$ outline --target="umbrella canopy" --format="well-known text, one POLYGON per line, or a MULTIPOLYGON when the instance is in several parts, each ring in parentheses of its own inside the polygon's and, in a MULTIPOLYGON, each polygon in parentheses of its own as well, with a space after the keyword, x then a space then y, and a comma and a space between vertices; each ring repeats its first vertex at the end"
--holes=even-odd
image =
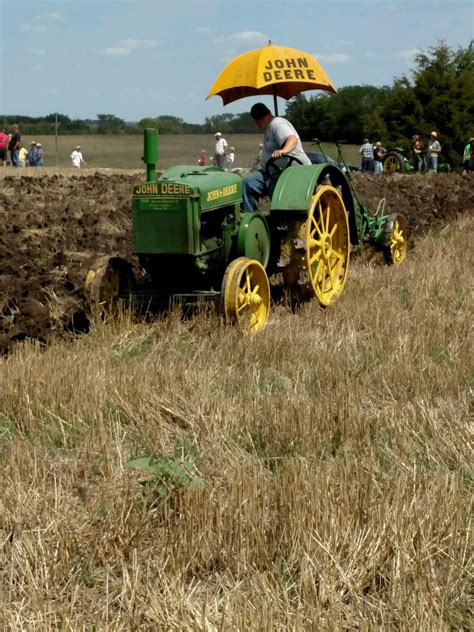
POLYGON ((235 58, 225 67, 216 80, 206 99, 218 94, 223 100, 224 105, 245 97, 260 95, 273 95, 276 103, 276 96, 288 99, 304 91, 311 90, 324 90, 335 93, 336 89, 326 73, 314 57, 302 51, 292 48, 272 45, 270 41, 267 46, 247 52, 235 58))

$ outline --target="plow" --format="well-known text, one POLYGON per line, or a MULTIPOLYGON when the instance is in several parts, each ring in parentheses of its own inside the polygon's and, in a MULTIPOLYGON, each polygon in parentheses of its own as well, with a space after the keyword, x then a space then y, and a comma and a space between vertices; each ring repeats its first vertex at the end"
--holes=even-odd
MULTIPOLYGON (((158 157, 158 131, 148 128, 144 133, 144 161, 146 165, 146 181, 133 187, 131 199, 133 250, 145 275, 145 281, 138 283, 134 276, 132 263, 119 255, 99 257, 86 273, 85 289, 91 305, 103 309, 120 301, 144 309, 166 309, 175 302, 190 308, 208 300, 216 303, 225 321, 234 324, 244 333, 256 333, 268 323, 271 306, 271 278, 281 274, 284 290, 299 300, 315 299, 324 307, 332 306, 344 289, 349 271, 351 253, 369 246, 382 252, 387 264, 400 264, 405 259, 407 244, 407 224, 403 213, 384 214, 384 199, 372 213, 358 195, 351 172, 328 162, 316 165, 295 166, 290 157, 284 158, 283 167, 270 160, 265 167, 268 175, 277 182, 267 208, 254 212, 243 212, 242 207, 242 178, 238 175, 215 167, 175 166, 156 176, 158 157)), ((344 161, 342 142, 338 143, 339 153, 338 162, 344 161)))

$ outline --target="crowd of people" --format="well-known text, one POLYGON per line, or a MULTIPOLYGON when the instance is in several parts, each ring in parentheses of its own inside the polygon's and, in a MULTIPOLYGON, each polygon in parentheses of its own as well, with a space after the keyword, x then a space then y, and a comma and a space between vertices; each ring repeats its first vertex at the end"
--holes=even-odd
MULTIPOLYGON (((410 145, 410 163, 413 168, 414 172, 427 172, 438 173, 438 161, 442 148, 436 131, 432 131, 429 140, 425 143, 419 135, 413 134, 410 145)), ((377 175, 383 174, 383 162, 386 155, 386 149, 382 147, 381 140, 371 144, 368 138, 364 138, 359 150, 361 157, 361 168, 362 172, 373 172, 377 175)), ((470 138, 464 150, 463 161, 463 171, 474 171, 474 138, 470 138)))
MULTIPOLYGON (((43 146, 40 142, 32 141, 28 150, 22 142, 22 135, 19 128, 19 124, 12 124, 9 134, 5 129, 0 129, 0 166, 8 165, 16 168, 29 167, 40 167, 44 166, 45 159, 43 146)), ((70 156, 73 168, 79 168, 83 165, 88 166, 83 157, 79 144, 70 156)))

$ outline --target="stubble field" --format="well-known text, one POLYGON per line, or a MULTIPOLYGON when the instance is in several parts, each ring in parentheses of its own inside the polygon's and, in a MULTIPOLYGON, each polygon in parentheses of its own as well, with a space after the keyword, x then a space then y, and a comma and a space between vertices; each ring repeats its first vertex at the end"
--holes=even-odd
POLYGON ((59 174, 2 175, 2 205, 6 235, 2 243, 3 282, 12 296, 11 326, 26 327, 18 314, 49 323, 49 330, 18 337, 0 364, 0 557, 0 627, 15 630, 468 630, 472 624, 470 510, 472 498, 472 436, 469 421, 472 410, 472 241, 474 233, 473 181, 455 174, 425 180, 416 176, 357 179, 364 197, 372 203, 385 194, 393 210, 406 210, 414 236, 406 263, 389 269, 370 256, 354 260, 345 291, 333 308, 322 311, 313 301, 294 313, 283 304, 276 305, 268 327, 255 337, 243 338, 211 312, 184 321, 177 312, 149 323, 127 314, 106 321, 92 318, 88 335, 65 336, 61 301, 77 296, 73 272, 68 278, 69 254, 129 248, 128 191, 138 175, 59 174), (127 468, 130 458, 158 456, 153 472, 127 468))

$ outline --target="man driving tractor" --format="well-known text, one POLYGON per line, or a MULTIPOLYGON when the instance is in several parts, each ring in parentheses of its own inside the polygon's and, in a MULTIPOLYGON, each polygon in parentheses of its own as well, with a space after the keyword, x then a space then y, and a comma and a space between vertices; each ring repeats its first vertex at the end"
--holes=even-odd
POLYGON ((287 155, 290 160, 288 164, 310 165, 311 161, 305 153, 299 136, 293 125, 282 117, 274 117, 267 106, 262 103, 257 103, 251 109, 250 113, 257 126, 264 131, 263 146, 261 162, 262 167, 247 176, 243 182, 243 211, 257 211, 260 197, 271 194, 275 185, 275 179, 271 177, 269 173, 265 171, 265 166, 270 159, 279 159, 287 155))

